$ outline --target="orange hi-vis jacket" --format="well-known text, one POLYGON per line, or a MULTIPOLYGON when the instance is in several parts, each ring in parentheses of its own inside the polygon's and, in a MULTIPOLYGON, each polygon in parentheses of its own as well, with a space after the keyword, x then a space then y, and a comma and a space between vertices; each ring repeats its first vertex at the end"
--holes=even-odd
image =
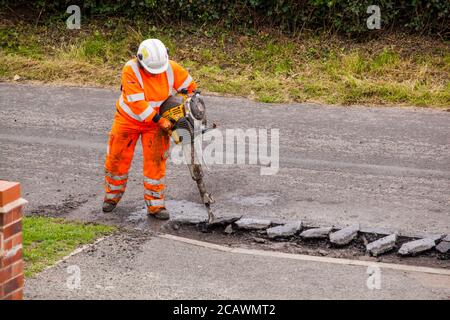
POLYGON ((122 71, 122 94, 115 104, 121 115, 125 116, 129 120, 138 124, 151 124, 154 116, 159 113, 159 107, 169 96, 185 88, 190 92, 196 89, 196 85, 192 78, 187 71, 174 61, 170 60, 167 71, 160 74, 153 75, 147 73, 139 67, 136 57, 126 63, 122 71))

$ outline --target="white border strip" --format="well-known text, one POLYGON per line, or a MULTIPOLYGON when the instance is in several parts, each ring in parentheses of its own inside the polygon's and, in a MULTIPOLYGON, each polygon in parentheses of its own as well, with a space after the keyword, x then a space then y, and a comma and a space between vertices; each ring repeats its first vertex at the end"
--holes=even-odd
POLYGON ((296 260, 317 262, 368 267, 371 266, 376 266, 383 268, 404 271, 424 273, 443 275, 450 276, 450 269, 435 268, 415 266, 398 264, 366 261, 348 259, 313 256, 307 255, 286 253, 280 252, 251 249, 237 248, 227 247, 220 245, 210 243, 187 238, 166 234, 160 234, 158 237, 169 240, 171 240, 224 252, 270 257, 277 258, 282 258, 296 260))

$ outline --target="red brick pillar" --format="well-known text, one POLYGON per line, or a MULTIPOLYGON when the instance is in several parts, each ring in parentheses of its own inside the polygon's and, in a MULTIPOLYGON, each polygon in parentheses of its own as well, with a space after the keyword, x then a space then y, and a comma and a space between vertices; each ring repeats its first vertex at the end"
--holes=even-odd
POLYGON ((23 269, 24 265, 22 257, 22 206, 28 202, 20 197, 20 183, 4 181, 0 180, 0 300, 19 300, 23 298, 23 290, 24 280, 23 269))

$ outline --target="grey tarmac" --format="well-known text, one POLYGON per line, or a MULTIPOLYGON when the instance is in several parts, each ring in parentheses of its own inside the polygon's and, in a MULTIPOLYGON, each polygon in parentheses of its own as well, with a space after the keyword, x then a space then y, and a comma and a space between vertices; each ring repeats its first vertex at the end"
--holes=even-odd
MULTIPOLYGON (((37 299, 118 298, 161 299, 204 298, 216 299, 241 298, 251 299, 352 298, 374 299, 397 298, 421 298, 448 299, 450 295, 449 276, 409 271, 383 270, 381 288, 372 290, 367 287, 368 273, 367 267, 221 252, 157 237, 154 232, 161 225, 146 218, 143 200, 142 153, 139 144, 132 167, 126 193, 118 208, 111 215, 100 212, 103 193, 103 164, 108 136, 115 110, 114 103, 119 94, 118 90, 89 88, 44 86, 0 83, 0 179, 22 182, 23 196, 29 201, 25 214, 45 214, 79 220, 101 222, 127 227, 125 231, 115 234, 26 281, 26 298, 37 299), (69 265, 79 266, 81 273, 81 288, 71 290, 67 286, 69 265)), ((450 199, 446 190, 450 190, 450 112, 409 108, 355 107, 324 106, 311 104, 263 104, 240 98, 205 96, 209 120, 218 123, 221 129, 280 128, 280 168, 277 175, 261 176, 259 165, 211 165, 206 173, 206 184, 216 200, 214 210, 218 216, 240 216, 277 221, 301 221, 308 226, 342 227, 359 223, 362 229, 373 228, 408 234, 450 234, 450 199)), ((174 217, 196 222, 206 218, 197 190, 185 166, 169 164, 167 175, 167 206, 174 217)))
POLYGON ((32 299, 239 299, 448 299, 450 295, 450 275, 446 274, 438 274, 373 267, 287 259, 283 258, 226 252, 163 238, 154 235, 142 236, 136 232, 115 234, 26 281, 25 298, 32 299), (79 286, 70 286, 73 282, 73 265, 78 267, 80 278, 79 286), (370 277, 370 270, 377 270, 381 281, 374 283, 370 277))
MULTIPOLYGON (((450 233, 450 198, 446 190, 450 190, 450 113, 438 110, 412 108, 354 107, 325 106, 310 104, 263 104, 240 98, 205 96, 209 120, 218 123, 220 129, 239 128, 280 128, 280 168, 277 175, 261 176, 259 165, 211 165, 206 173, 206 184, 217 201, 213 208, 218 215, 227 215, 300 221, 309 226, 330 226, 341 227, 359 222, 362 228, 383 228, 389 231, 410 234, 423 233, 427 234, 450 233)), ((65 216, 69 218, 145 226, 139 214, 143 207, 142 154, 139 144, 131 170, 127 191, 115 215, 105 216, 100 210, 103 193, 103 164, 108 136, 115 110, 114 104, 119 94, 118 90, 92 88, 62 87, 0 83, 0 178, 22 182, 24 196, 29 202, 25 213, 44 213, 65 216)), ((169 206, 175 216, 206 217, 196 189, 185 166, 169 164, 167 172, 167 195, 169 206)))

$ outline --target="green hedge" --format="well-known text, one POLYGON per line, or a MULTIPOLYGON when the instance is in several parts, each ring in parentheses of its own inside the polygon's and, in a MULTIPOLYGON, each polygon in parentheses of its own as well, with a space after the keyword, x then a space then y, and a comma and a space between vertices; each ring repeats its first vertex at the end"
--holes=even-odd
POLYGON ((63 19, 68 16, 65 11, 69 4, 79 4, 82 9, 83 17, 89 19, 113 16, 129 18, 132 22, 136 19, 147 19, 152 23, 164 23, 169 24, 187 22, 200 26, 209 23, 226 27, 231 29, 242 28, 260 29, 266 27, 277 27, 293 34, 303 30, 322 30, 360 36, 372 32, 366 28, 366 19, 370 16, 366 12, 368 5, 377 5, 381 7, 382 30, 405 30, 416 33, 438 35, 442 37, 448 37, 449 31, 450 1, 445 0, 288 0, 151 0, 115 1, 111 0, 99 1, 90 0, 84 1, 46 1, 42 0, 31 2, 20 0, 0 0, 3 13, 16 9, 21 14, 28 12, 28 17, 35 18, 40 14, 42 20, 52 18, 63 19))

